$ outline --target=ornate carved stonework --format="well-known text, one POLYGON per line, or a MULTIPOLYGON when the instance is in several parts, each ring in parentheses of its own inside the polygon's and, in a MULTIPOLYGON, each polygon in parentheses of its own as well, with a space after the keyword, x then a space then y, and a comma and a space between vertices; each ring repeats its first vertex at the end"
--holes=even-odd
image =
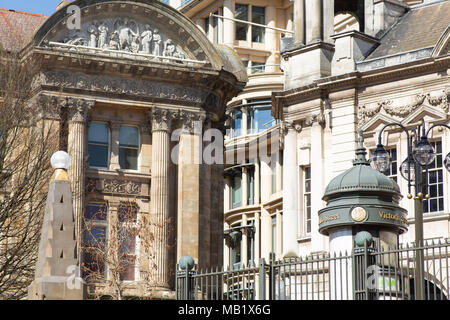
POLYGON ((172 120, 176 119, 177 115, 178 115, 178 111, 171 110, 159 108, 157 107, 153 107, 150 112, 151 121, 152 125, 152 132, 157 131, 166 131, 170 132, 172 120))
POLYGON ((92 192, 107 193, 129 195, 141 195, 141 184, 137 182, 129 180, 107 179, 100 179, 88 178, 86 188, 87 192, 92 192))
POLYGON ((197 131, 202 130, 203 123, 206 119, 206 115, 201 113, 190 112, 182 110, 181 110, 179 114, 179 118, 181 121, 183 130, 188 132, 190 133, 194 133, 197 126, 197 131))
POLYGON ((58 97, 50 95, 48 95, 40 94, 37 98, 37 103, 39 107, 39 110, 41 110, 40 117, 42 118, 56 120, 61 120, 60 109, 59 100, 58 102, 58 97))
POLYGON ((168 85, 163 83, 146 81, 131 79, 125 79, 101 75, 88 75, 81 73, 62 71, 43 71, 34 81, 34 86, 50 86, 60 88, 69 88, 81 90, 93 91, 109 94, 124 94, 135 95, 140 97, 151 98, 168 99, 180 101, 184 101, 197 104, 203 103, 207 97, 208 93, 196 88, 176 84, 168 85))
POLYGON ((358 111, 358 125, 361 126, 368 122, 373 117, 379 113, 384 112, 393 117, 404 118, 421 106, 427 104, 431 106, 440 108, 445 112, 449 112, 450 89, 446 89, 436 93, 418 94, 410 98, 409 103, 402 103, 392 100, 386 100, 372 104, 359 106, 358 111))
POLYGON ((89 111, 94 107, 96 101, 74 98, 64 98, 60 104, 61 108, 68 108, 69 112, 69 118, 68 116, 69 121, 76 122, 86 122, 89 111))
POLYGON ((185 59, 186 55, 181 49, 173 40, 168 38, 157 29, 152 27, 148 24, 140 23, 133 19, 118 17, 91 21, 86 23, 81 26, 81 30, 72 30, 62 38, 56 40, 55 42, 76 46, 86 47, 86 49, 93 48, 103 49, 158 56, 171 57, 181 59, 185 59))
POLYGON ((36 100, 40 110, 41 110, 40 115, 41 117, 46 119, 61 120, 61 109, 66 107, 69 111, 69 116, 68 120, 75 122, 85 122, 87 118, 89 111, 93 108, 95 104, 95 100, 88 100, 80 98, 64 97, 59 97, 54 95, 40 94, 36 100))

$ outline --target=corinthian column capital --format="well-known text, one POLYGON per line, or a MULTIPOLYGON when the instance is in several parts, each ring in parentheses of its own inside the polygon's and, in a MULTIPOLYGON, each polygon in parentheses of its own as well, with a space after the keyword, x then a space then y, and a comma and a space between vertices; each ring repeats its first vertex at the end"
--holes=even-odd
POLYGON ((81 122, 86 123, 89 112, 93 108, 95 104, 95 100, 88 100, 77 98, 66 98, 61 101, 61 108, 68 108, 69 112, 69 118, 68 116, 69 121, 74 122, 81 122))
POLYGON ((40 118, 47 119, 57 120, 61 120, 60 108, 59 105, 58 101, 58 97, 53 95, 40 94, 35 100, 40 114, 40 118))
POLYGON ((191 112, 182 110, 180 113, 179 117, 182 123, 183 131, 186 131, 190 133, 194 133, 195 132, 195 128, 199 128, 200 131, 203 124, 203 123, 206 119, 206 115, 201 113, 191 112))
POLYGON ((163 131, 170 132, 171 130, 171 124, 173 119, 175 119, 178 113, 174 111, 166 109, 159 108, 157 107, 153 107, 149 112, 149 116, 151 120, 152 128, 152 132, 159 131, 163 131))

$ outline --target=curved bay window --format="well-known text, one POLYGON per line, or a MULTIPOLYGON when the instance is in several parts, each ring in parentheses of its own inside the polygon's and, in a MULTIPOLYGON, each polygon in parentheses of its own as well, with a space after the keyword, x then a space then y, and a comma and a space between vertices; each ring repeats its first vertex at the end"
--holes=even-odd
POLYGON ((131 126, 121 126, 120 130, 119 141, 119 163, 121 169, 134 170, 138 170, 139 139, 139 131, 137 127, 131 126))
POLYGON ((231 112, 231 137, 237 137, 241 135, 242 133, 242 111, 238 109, 236 109, 231 112))
POLYGON ((275 125, 277 122, 271 113, 271 101, 264 99, 257 99, 253 100, 249 100, 247 104, 247 128, 248 134, 258 133, 267 129, 275 125))
POLYGON ((241 206, 242 204, 242 179, 241 175, 236 174, 231 177, 231 208, 237 208, 241 206))
POLYGON ((88 157, 89 167, 107 168, 109 159, 109 131, 108 127, 106 123, 96 122, 92 122, 89 127, 88 134, 88 157))

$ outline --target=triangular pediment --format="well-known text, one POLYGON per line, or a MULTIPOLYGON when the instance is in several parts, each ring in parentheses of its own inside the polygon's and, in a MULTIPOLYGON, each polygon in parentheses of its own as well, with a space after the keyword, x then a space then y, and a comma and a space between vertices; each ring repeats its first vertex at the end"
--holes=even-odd
POLYGON ((384 114, 380 113, 378 113, 360 128, 361 130, 370 132, 375 131, 382 126, 395 121, 395 119, 389 117, 384 114))
POLYGON ((426 105, 422 105, 422 106, 413 111, 410 115, 403 119, 402 124, 407 127, 411 125, 416 126, 417 122, 423 119, 427 123, 440 122, 448 120, 448 114, 444 111, 442 109, 426 105))

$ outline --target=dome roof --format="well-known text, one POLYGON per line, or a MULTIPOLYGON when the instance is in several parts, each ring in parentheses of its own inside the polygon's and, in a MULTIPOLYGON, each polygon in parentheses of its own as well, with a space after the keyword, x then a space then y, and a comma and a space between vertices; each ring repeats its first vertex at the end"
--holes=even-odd
POLYGON ((331 180, 331 181, 326 188, 323 198, 326 201, 335 194, 340 194, 348 192, 362 192, 381 193, 401 196, 399 186, 395 181, 371 167, 365 157, 366 153, 363 143, 362 133, 360 133, 359 146, 356 152, 356 158, 353 163, 353 167, 331 180))
POLYGON ((332 179, 326 188, 323 199, 326 200, 332 196, 333 194, 349 192, 378 192, 394 194, 400 194, 400 189, 398 185, 395 181, 366 164, 357 164, 343 173, 332 179))

